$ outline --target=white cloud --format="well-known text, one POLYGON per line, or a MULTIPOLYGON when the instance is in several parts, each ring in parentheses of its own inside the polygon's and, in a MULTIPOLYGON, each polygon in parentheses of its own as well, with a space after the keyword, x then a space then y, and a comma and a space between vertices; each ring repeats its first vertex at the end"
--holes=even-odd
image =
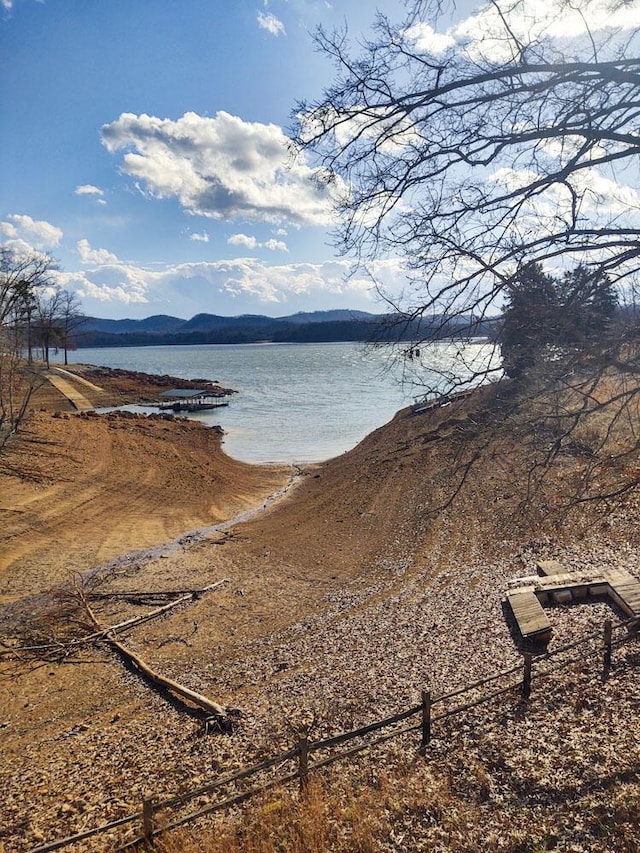
POLYGON ((285 305, 294 297, 304 295, 347 295, 356 293, 360 296, 375 298, 371 281, 365 278, 347 278, 351 263, 346 260, 338 260, 315 264, 301 263, 278 265, 266 264, 255 258, 240 258, 209 263, 179 265, 166 271, 164 280, 179 279, 196 279, 211 286, 211 298, 217 292, 237 300, 241 297, 247 297, 267 305, 280 304, 285 305))
POLYGON ((423 52, 436 56, 441 55, 456 44, 456 39, 449 33, 439 33, 435 32, 431 25, 425 22, 419 22, 406 31, 405 36, 412 41, 417 50, 423 52))
MULTIPOLYGON (((342 305, 375 308, 377 296, 368 276, 349 277, 351 262, 345 258, 316 263, 270 263, 257 257, 243 257, 214 261, 168 265, 154 264, 143 266, 121 260, 107 248, 94 248, 87 238, 82 238, 74 245, 80 269, 55 272, 56 283, 81 297, 86 312, 96 311, 105 316, 122 316, 123 306, 139 305, 136 314, 160 312, 186 316, 208 311, 231 314, 264 309, 268 313, 317 307, 342 305)), ((0 231, 13 239, 7 245, 32 253, 35 249, 20 238, 22 233, 58 241, 63 231, 48 223, 14 213, 0 224, 0 231)), ((229 238, 230 244, 249 250, 260 247, 270 251, 287 252, 287 245, 277 235, 261 242, 251 235, 238 233, 229 238)), ((375 268, 380 274, 382 282, 390 286, 400 278, 401 262, 395 261, 376 262, 375 268)))
POLYGON ((91 265, 100 266, 119 263, 117 256, 105 249, 93 249, 85 238, 77 242, 77 251, 83 265, 91 265))
POLYGON ((69 273, 63 272, 58 274, 58 280, 61 286, 70 291, 75 293, 82 299, 96 300, 101 303, 108 303, 129 305, 148 302, 147 293, 149 285, 145 276, 141 280, 133 269, 131 276, 125 267, 116 266, 112 268, 106 267, 96 270, 69 273))
POLYGON ((640 0, 572 0, 513 0, 509 3, 501 3, 499 11, 495 4, 486 4, 476 12, 448 28, 444 33, 436 33, 427 22, 418 22, 405 31, 405 36, 419 50, 438 56, 455 45, 463 47, 472 58, 482 57, 498 61, 509 60, 518 46, 514 45, 513 36, 525 45, 546 39, 561 40, 575 39, 605 31, 612 32, 616 30, 627 31, 640 26, 640 0), (511 35, 507 38, 507 27, 511 35))
POLYGON ((265 242, 262 245, 266 248, 272 251, 277 251, 288 252, 288 248, 285 242, 273 239, 270 239, 265 242))
POLYGON ((94 185, 88 184, 77 186, 74 192, 77 195, 89 195, 104 196, 104 191, 94 185))
POLYGON ((272 251, 277 251, 288 252, 288 247, 284 241, 274 239, 270 239, 264 242, 260 242, 254 237, 242 233, 238 233, 229 237, 226 242, 230 245, 242 247, 250 250, 254 250, 258 248, 266 248, 272 251))
POLYGON ((259 27, 267 31, 276 37, 280 35, 286 35, 285 29, 283 23, 273 13, 268 13, 258 12, 257 16, 257 20, 259 27))
POLYGON ((206 231, 201 233, 193 233, 189 236, 191 241, 207 243, 209 242, 209 235, 206 231))
MULTIPOLYGON (((255 258, 238 258, 229 260, 172 265, 161 269, 141 267, 119 261, 98 264, 77 272, 62 272, 57 275, 60 285, 78 294, 83 300, 96 301, 107 307, 101 310, 112 315, 119 314, 118 305, 147 304, 149 313, 159 311, 188 316, 201 312, 240 313, 250 310, 262 310, 274 313, 307 304, 370 307, 375 311, 377 296, 370 279, 364 275, 349 277, 351 266, 349 261, 342 259, 318 263, 298 263, 271 265, 255 258)), ((400 261, 386 261, 375 265, 382 282, 390 289, 394 289, 402 277, 400 261)))
POLYGON ((256 238, 242 233, 238 233, 228 238, 227 243, 234 246, 241 246, 250 249, 254 249, 258 247, 258 242, 256 238))
POLYGON ((63 236, 63 231, 45 220, 34 220, 31 216, 15 214, 7 215, 7 221, 0 221, 0 232, 11 240, 18 240, 29 244, 37 249, 46 251, 55 247, 59 244, 63 236))
POLYGON ((277 125, 246 122, 225 112, 219 112, 213 119, 190 112, 175 121, 146 115, 123 114, 115 121, 101 128, 103 143, 111 153, 125 149, 122 170, 142 184, 151 196, 157 198, 175 197, 188 212, 230 222, 236 218, 297 226, 330 224, 331 211, 327 192, 314 181, 315 172, 307 165, 303 155, 291 158, 290 141, 277 125))

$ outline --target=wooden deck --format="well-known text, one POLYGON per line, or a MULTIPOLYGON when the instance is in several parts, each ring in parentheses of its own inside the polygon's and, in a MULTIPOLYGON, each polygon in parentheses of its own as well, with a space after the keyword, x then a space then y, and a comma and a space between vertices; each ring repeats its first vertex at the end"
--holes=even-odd
POLYGON ((521 634, 524 639, 548 642, 552 632, 551 624, 539 600, 533 591, 512 592, 506 597, 518 625, 521 634))
POLYGON ((604 569, 600 571, 578 572, 568 572, 557 560, 537 562, 537 569, 542 574, 518 579, 515 586, 507 593, 507 599, 523 639, 548 642, 552 629, 542 605, 549 602, 567 603, 605 596, 618 606, 629 619, 639 619, 632 627, 640 627, 640 582, 624 569, 604 569))

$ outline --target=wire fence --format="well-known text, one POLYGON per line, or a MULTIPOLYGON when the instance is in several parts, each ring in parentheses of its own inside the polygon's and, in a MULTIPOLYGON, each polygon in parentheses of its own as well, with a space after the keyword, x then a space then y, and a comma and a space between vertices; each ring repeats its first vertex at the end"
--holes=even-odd
POLYGON ((147 793, 138 811, 93 828, 31 848, 30 853, 47 853, 131 824, 131 837, 122 841, 119 850, 127 850, 142 844, 151 845, 159 835, 203 817, 242 803, 269 790, 297 780, 301 789, 306 789, 313 772, 411 732, 420 732, 419 751, 424 754, 433 735, 433 727, 439 722, 464 713, 510 693, 526 701, 530 700, 533 681, 545 679, 590 657, 601 657, 603 680, 610 674, 614 647, 635 638, 639 620, 631 619, 614 623, 607 618, 601 631, 588 634, 576 641, 550 652, 535 656, 530 652, 524 652, 522 664, 500 671, 443 695, 435 696, 423 689, 420 703, 385 718, 329 738, 311 741, 307 732, 300 735, 294 747, 241 770, 215 778, 210 782, 164 800, 147 793), (222 792, 222 799, 179 814, 190 804, 215 792, 222 792), (338 747, 355 741, 361 741, 347 749, 334 751, 338 747), (260 777, 270 772, 271 777, 260 782, 260 777), (249 787, 238 791, 238 786, 248 783, 249 787), (173 812, 161 820, 161 813, 173 812), (414 720, 407 725, 399 725, 409 720, 414 720))

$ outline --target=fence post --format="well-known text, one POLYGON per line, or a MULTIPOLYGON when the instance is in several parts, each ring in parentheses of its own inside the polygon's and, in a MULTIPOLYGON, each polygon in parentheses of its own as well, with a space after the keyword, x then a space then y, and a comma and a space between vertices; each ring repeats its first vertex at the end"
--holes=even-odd
POLYGON ((611 619, 606 619, 604 623, 604 628, 603 647, 604 651, 603 656, 603 677, 605 680, 608 676, 611 668, 612 658, 612 623, 611 619))
POLYGON ((430 691, 422 690, 422 736, 419 753, 423 756, 426 752, 426 748, 430 741, 431 737, 431 706, 432 704, 430 691))
POLYGON ((300 736, 298 744, 299 768, 300 791, 305 792, 308 787, 309 781, 309 746, 308 733, 300 736))
POLYGON ((145 793, 144 795, 142 809, 142 834, 146 844, 153 845, 154 828, 153 807, 153 802, 152 795, 145 793))
POLYGON ((533 656, 531 652, 524 653, 523 673, 523 677, 521 689, 521 694, 523 699, 527 700, 530 698, 532 673, 532 666, 533 656))

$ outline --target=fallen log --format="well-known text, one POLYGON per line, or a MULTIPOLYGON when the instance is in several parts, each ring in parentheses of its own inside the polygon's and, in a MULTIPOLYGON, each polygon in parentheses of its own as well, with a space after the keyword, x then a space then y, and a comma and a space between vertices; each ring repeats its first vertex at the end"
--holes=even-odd
MULTIPOLYGON (((223 579, 196 591, 190 591, 176 599, 149 612, 129 619, 111 626, 105 627, 83 638, 82 642, 98 639, 104 634, 110 633, 115 634, 127 629, 144 623, 162 615, 174 607, 194 597, 198 597, 203 594, 221 586, 229 581, 227 579, 223 579)), ((86 600, 86 596, 82 595, 85 608, 90 609, 86 600)))
MULTIPOLYGON (((161 675, 153 670, 141 657, 113 637, 114 628, 102 627, 83 594, 82 598, 87 615, 97 629, 96 636, 101 638, 106 642, 147 679, 153 684, 164 688, 199 707, 220 722, 223 728, 228 728, 228 719, 226 710, 222 705, 187 687, 174 680, 161 675)), ((177 602, 172 602, 170 606, 174 606, 177 602)), ((165 606, 159 610, 166 610, 165 606)))
MULTIPOLYGON (((87 598, 91 599, 104 598, 129 598, 156 597, 187 596, 196 598, 212 588, 211 586, 206 586, 208 587, 197 589, 153 590, 107 591, 108 592, 92 591, 87 594, 87 598)), ((223 581, 213 585, 216 586, 223 581)))
POLYGON ((199 693, 171 679, 157 673, 138 655, 118 641, 107 636, 105 639, 127 662, 131 664, 149 680, 154 684, 165 688, 196 705, 218 720, 227 720, 227 712, 221 705, 199 693))

